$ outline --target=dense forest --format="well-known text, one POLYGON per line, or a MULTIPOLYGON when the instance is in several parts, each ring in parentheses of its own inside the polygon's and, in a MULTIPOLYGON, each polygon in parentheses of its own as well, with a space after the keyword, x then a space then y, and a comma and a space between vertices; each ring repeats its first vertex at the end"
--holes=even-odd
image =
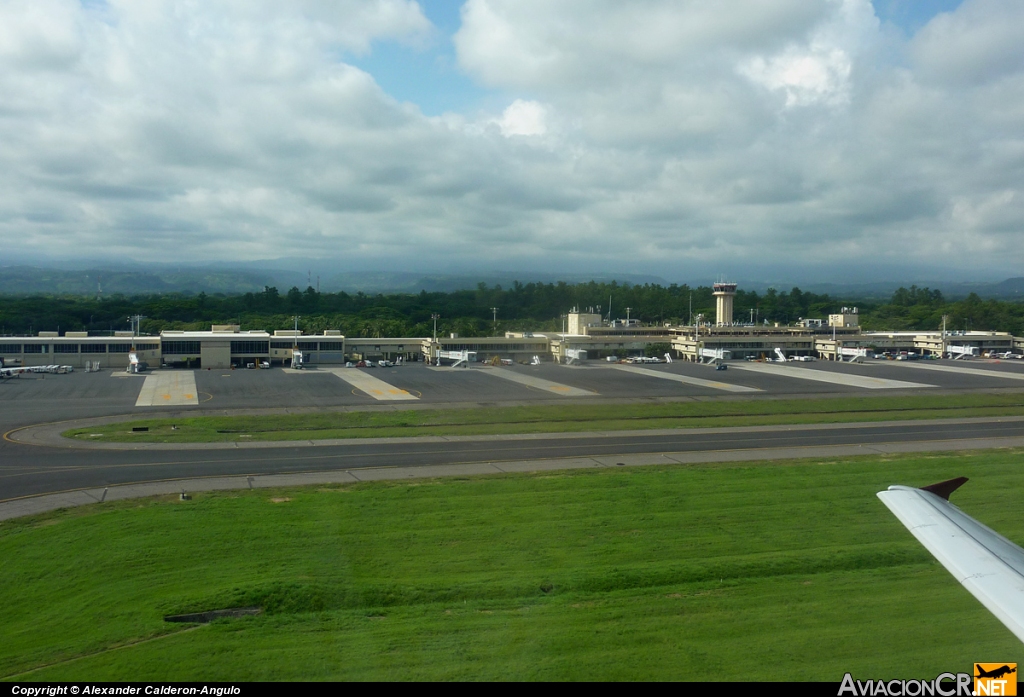
MULTIPOLYGON (((553 284, 515 282, 508 288, 481 284, 474 290, 410 294, 368 295, 361 293, 320 293, 311 287, 302 292, 296 286, 283 294, 271 286, 258 293, 227 294, 110 296, 101 299, 76 296, 8 296, 0 298, 0 335, 32 334, 41 330, 103 332, 130 328, 128 316, 142 315, 141 331, 154 335, 165 329, 208 330, 211 324, 240 324, 243 329, 290 329, 297 314, 300 328, 309 333, 336 328, 348 336, 429 336, 433 330, 432 314, 438 314, 438 333, 458 332, 461 336, 481 336, 513 330, 562 330, 563 316, 573 308, 649 323, 685 324, 698 315, 714 320, 714 300, 711 287, 632 285, 615 283, 553 284)), ((898 289, 887 302, 840 299, 799 290, 757 292, 738 290, 734 303, 736 320, 790 324, 802 318, 824 318, 846 306, 859 306, 862 327, 869 330, 937 330, 947 316, 947 329, 1002 330, 1024 335, 1024 303, 981 299, 974 294, 956 302, 947 302, 939 291, 915 287, 898 289)))

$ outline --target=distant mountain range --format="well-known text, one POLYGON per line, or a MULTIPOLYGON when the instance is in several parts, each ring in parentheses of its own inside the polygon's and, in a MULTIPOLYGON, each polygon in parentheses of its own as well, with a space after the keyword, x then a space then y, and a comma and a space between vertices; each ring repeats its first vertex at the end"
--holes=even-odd
MULTIPOLYGON (((130 264, 76 268, 37 267, 28 265, 0 267, 0 294, 13 295, 40 294, 59 294, 92 296, 118 294, 128 295, 181 293, 236 294, 261 291, 265 286, 273 286, 283 293, 293 286, 304 290, 309 284, 323 292, 361 292, 369 294, 444 292, 475 288, 481 283, 508 288, 515 282, 557 283, 616 282, 623 284, 656 284, 667 286, 670 282, 658 276, 631 273, 613 274, 604 273, 484 272, 475 275, 401 272, 344 272, 317 277, 311 271, 301 272, 292 268, 260 268, 250 265, 184 266, 130 264)), ((941 290, 947 298, 956 299, 973 292, 984 298, 1024 300, 1024 277, 1014 277, 996 283, 884 282, 853 284, 819 283, 772 283, 739 280, 741 289, 763 292, 770 287, 788 291, 795 285, 803 290, 845 299, 887 299, 898 287, 915 285, 941 290)), ((707 285, 705 280, 694 280, 693 285, 707 285)))
POLYGON ((1015 277, 996 283, 954 283, 938 281, 878 282, 874 283, 852 284, 823 283, 787 284, 753 283, 741 284, 741 288, 762 292, 772 286, 779 290, 790 290, 794 285, 799 286, 801 290, 841 298, 883 300, 888 298, 900 287, 908 288, 914 285, 940 290, 947 299, 955 299, 962 298, 974 293, 983 298, 1010 300, 1024 300, 1024 277, 1015 277))
POLYGON ((0 295, 57 294, 93 296, 117 294, 217 293, 236 294, 261 291, 267 286, 275 286, 282 294, 292 287, 303 289, 309 286, 317 287, 323 292, 360 292, 371 294, 442 292, 476 288, 480 283, 509 287, 515 282, 568 283, 603 282, 668 284, 662 277, 631 274, 609 275, 521 273, 512 272, 474 276, 434 274, 351 272, 322 279, 311 274, 281 269, 247 269, 212 267, 150 268, 131 270, 120 268, 62 269, 27 266, 0 267, 0 295))

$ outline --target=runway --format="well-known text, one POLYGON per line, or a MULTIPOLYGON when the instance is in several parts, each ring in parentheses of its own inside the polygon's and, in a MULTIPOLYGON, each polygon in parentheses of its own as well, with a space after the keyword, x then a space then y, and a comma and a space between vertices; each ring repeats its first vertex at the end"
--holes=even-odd
POLYGON ((843 456, 848 454, 1024 446, 1024 417, 822 425, 465 437, 352 440, 333 442, 165 445, 142 448, 135 444, 105 450, 79 447, 55 437, 74 420, 131 415, 137 418, 245 413, 273 419, 275 414, 308 413, 325 409, 387 410, 506 405, 691 401, 865 395, 883 384, 899 395, 921 394, 921 384, 906 379, 926 376, 936 394, 969 392, 1018 393, 1022 366, 986 364, 967 370, 914 370, 895 362, 859 365, 818 363, 805 366, 763 366, 764 370, 713 371, 706 366, 679 363, 627 370, 594 362, 583 367, 552 365, 432 370, 417 364, 371 374, 357 369, 317 370, 158 371, 144 377, 105 373, 30 376, 0 382, 0 432, 50 422, 54 437, 37 439, 38 446, 0 441, 0 502, 61 492, 136 487, 143 482, 199 482, 215 478, 262 477, 348 477, 423 476, 433 473, 520 471, 595 466, 843 456))
POLYGON ((574 459, 641 457, 667 463, 698 454, 701 461, 770 459, 783 452, 792 458, 833 451, 875 453, 896 449, 902 451, 956 450, 961 448, 1024 446, 1024 417, 895 422, 617 432, 604 434, 549 434, 524 436, 388 439, 301 446, 285 444, 220 447, 195 446, 188 450, 143 449, 111 450, 44 447, 4 443, 0 468, 0 501, 64 491, 117 486, 134 483, 195 478, 405 468, 435 467, 479 463, 534 462, 571 467, 574 459))

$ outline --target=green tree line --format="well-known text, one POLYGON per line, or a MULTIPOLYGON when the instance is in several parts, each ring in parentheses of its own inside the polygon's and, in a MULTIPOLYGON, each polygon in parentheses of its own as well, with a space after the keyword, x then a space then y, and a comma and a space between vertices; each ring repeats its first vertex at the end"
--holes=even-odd
MULTIPOLYGON (((142 332, 154 334, 166 329, 208 330, 211 324, 239 324, 244 329, 285 329, 293 327, 293 317, 299 315, 299 328, 311 334, 333 328, 348 336, 430 336, 435 326, 431 315, 438 314, 437 333, 457 332, 462 336, 482 336, 513 330, 561 331, 564 315, 575 308, 617 318, 629 317, 647 324, 687 324, 698 314, 713 322, 715 302, 710 286, 599 283, 571 284, 515 283, 508 288, 483 284, 472 290, 410 294, 319 293, 311 287, 303 291, 295 287, 283 293, 271 286, 258 293, 227 294, 111 296, 101 299, 76 296, 9 296, 0 298, 0 334, 30 334, 41 330, 102 332, 129 328, 128 316, 143 315, 142 332)), ((948 329, 1000 330, 1024 334, 1024 303, 984 300, 973 294, 956 302, 948 302, 939 291, 913 286, 898 289, 887 302, 840 299, 799 290, 758 292, 738 290, 734 302, 734 320, 741 322, 792 324, 803 318, 823 318, 845 306, 858 305, 863 328, 873 330, 931 330, 940 328, 945 315, 948 329)))

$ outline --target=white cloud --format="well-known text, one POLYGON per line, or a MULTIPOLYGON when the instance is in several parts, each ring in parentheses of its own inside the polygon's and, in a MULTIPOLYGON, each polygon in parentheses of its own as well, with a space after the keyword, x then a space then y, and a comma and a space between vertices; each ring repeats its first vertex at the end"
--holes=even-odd
POLYGON ((956 12, 939 14, 911 41, 911 51, 917 72, 921 77, 930 81, 968 85, 1019 73, 1024 67, 1024 43, 1021 39, 1021 27, 1024 23, 1024 4, 1013 0, 967 0, 956 12))
POLYGON ((1024 66, 1013 31, 1021 18, 1017 3, 968 0, 955 12, 938 16, 911 39, 883 35, 868 0, 740 0, 727 4, 692 1, 468 0, 455 41, 460 68, 493 90, 493 111, 429 117, 387 95, 372 75, 344 62, 347 55, 379 50, 385 41, 415 46, 434 32, 417 3, 400 0, 282 3, 268 0, 213 3, 115 0, 100 7, 59 0, 12 1, 0 4, 0 234, 24 250, 110 252, 142 259, 374 255, 409 265, 524 261, 614 268, 624 263, 673 275, 708 263, 723 271, 798 260, 857 270, 881 263, 1020 267, 1024 260, 1020 239, 1024 178, 1024 66))
POLYGON ((501 132, 505 137, 518 136, 527 136, 544 135, 547 131, 546 119, 547 111, 544 106, 537 102, 517 99, 505 109, 500 119, 496 120, 501 132))
POLYGON ((848 81, 851 70, 851 58, 840 48, 815 47, 805 51, 791 47, 785 51, 769 59, 757 56, 741 67, 740 72, 756 82, 771 90, 782 90, 786 96, 786 107, 803 106, 820 102, 834 104, 848 101, 848 81))
POLYGON ((850 80, 854 58, 871 44, 880 27, 869 0, 835 0, 836 11, 829 19, 813 29, 806 41, 791 43, 773 56, 756 55, 740 64, 738 71, 754 82, 772 90, 785 93, 787 107, 806 106, 818 103, 838 105, 849 102, 850 80))

